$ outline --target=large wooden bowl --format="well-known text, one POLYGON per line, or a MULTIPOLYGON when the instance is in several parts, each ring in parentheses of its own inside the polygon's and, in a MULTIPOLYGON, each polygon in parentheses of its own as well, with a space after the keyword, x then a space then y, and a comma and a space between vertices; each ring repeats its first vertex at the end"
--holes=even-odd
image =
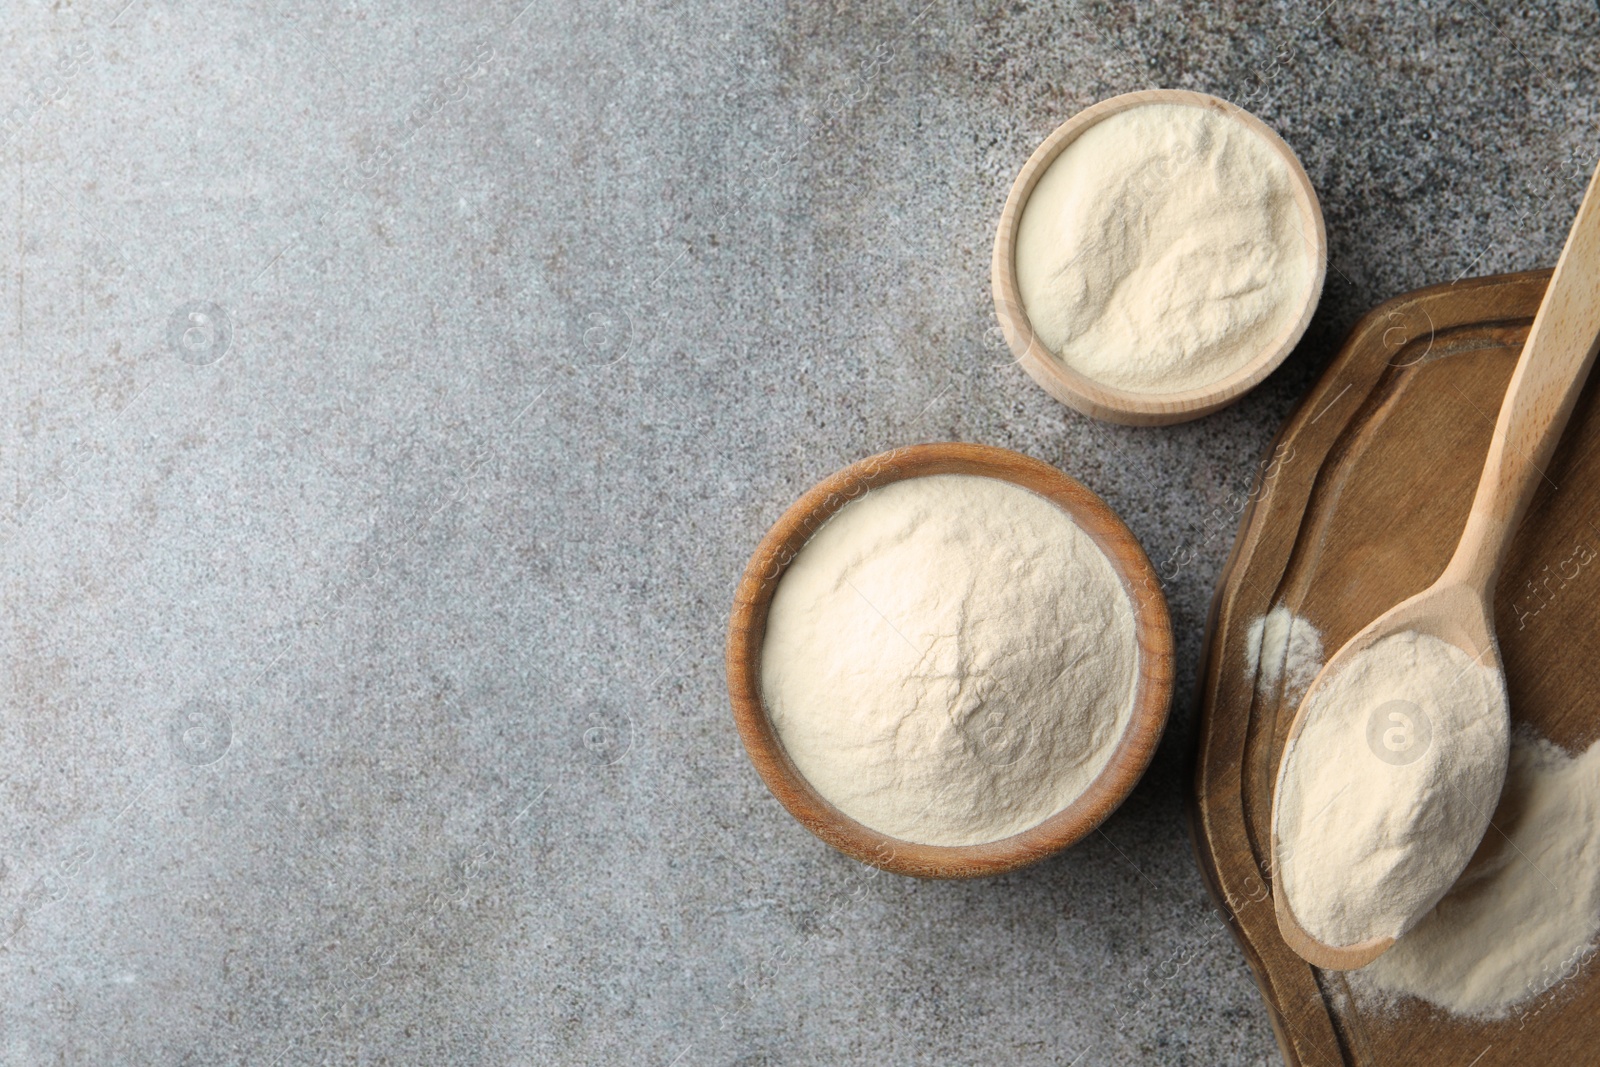
POLYGON ((1092 417, 1125 424, 1160 425, 1192 420, 1220 409, 1252 389, 1280 365, 1304 333, 1320 296, 1326 272, 1327 248, 1323 218, 1315 190, 1293 151, 1273 130, 1245 110, 1208 94, 1177 90, 1146 90, 1112 97, 1079 112, 1056 129, 1029 158, 1013 183, 1000 219, 993 252, 991 280, 997 316, 1007 343, 1023 369, 1057 400, 1092 417), (1314 282, 1296 320, 1246 364, 1227 377, 1203 387, 1165 394, 1133 392, 1102 384, 1070 368, 1033 333, 1016 280, 1015 256, 1018 228, 1028 200, 1041 177, 1062 152, 1091 126, 1113 115, 1146 104, 1176 104, 1216 110, 1252 130, 1287 162, 1298 204, 1308 224, 1304 236, 1313 245, 1314 282))
POLYGON ((1036 861, 1074 843, 1093 831, 1128 795, 1148 765, 1167 721, 1173 677, 1173 640, 1167 607, 1153 568, 1134 536, 1098 496, 1052 466, 1009 450, 973 444, 945 443, 913 446, 870 457, 833 474, 805 494, 783 514, 756 549, 739 584, 730 618, 727 651, 728 686, 737 728, 755 768, 777 799, 805 826, 825 842, 859 860, 896 873, 932 878, 963 878, 1000 874, 1036 861), (939 846, 904 841, 875 831, 839 811, 808 783, 783 749, 760 696, 760 660, 769 606, 783 574, 806 542, 837 510, 866 491, 903 479, 947 472, 999 478, 1033 491, 1063 508, 1106 554, 1132 600, 1140 659, 1134 707, 1125 731, 1105 768, 1073 803, 1031 829, 999 841, 969 846, 939 846))

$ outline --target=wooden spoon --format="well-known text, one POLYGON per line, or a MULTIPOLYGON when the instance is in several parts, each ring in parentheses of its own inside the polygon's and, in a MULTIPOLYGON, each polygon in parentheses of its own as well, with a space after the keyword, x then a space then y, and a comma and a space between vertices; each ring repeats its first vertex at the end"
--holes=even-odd
MULTIPOLYGON (((1503 672, 1493 624, 1493 594, 1506 550, 1550 460, 1600 346, 1600 174, 1598 169, 1583 199, 1505 395, 1476 494, 1454 556, 1434 584, 1386 612, 1356 634, 1323 667, 1302 700, 1287 739, 1292 744, 1306 725, 1307 711, 1319 689, 1359 653, 1385 637, 1411 630, 1432 635, 1456 646, 1482 664, 1503 672)), ((1331 969, 1355 969, 1371 962, 1394 944, 1394 937, 1380 936, 1347 946, 1325 945, 1298 923, 1281 888, 1276 812, 1290 747, 1280 762, 1272 816, 1272 850, 1275 911, 1282 936, 1290 948, 1313 965, 1331 969)), ((1481 836, 1498 798, 1483 797, 1481 836)), ((1498 757, 1503 768, 1509 754, 1502 749, 1498 757)))

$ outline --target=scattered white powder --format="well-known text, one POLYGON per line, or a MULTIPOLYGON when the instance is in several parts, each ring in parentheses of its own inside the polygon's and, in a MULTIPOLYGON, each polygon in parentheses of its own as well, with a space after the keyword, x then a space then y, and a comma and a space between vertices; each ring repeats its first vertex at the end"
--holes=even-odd
POLYGON ((1256 674, 1258 691, 1269 693, 1282 682, 1282 703, 1296 707, 1323 665, 1323 651, 1320 631, 1306 619, 1295 615, 1285 606, 1280 605, 1252 622, 1247 632, 1247 665, 1249 672, 1256 674))
POLYGON ((1496 1018, 1579 972, 1588 959, 1600 930, 1600 743, 1574 758, 1546 740, 1519 737, 1514 741, 1503 800, 1482 848, 1449 894, 1386 954, 1354 975, 1356 985, 1381 993, 1416 996, 1456 1014, 1496 1018))
POLYGON ((994 479, 964 475, 935 475, 902 480, 867 493, 839 510, 798 553, 771 601, 761 659, 761 689, 778 737, 801 773, 831 803, 862 824, 903 840, 942 846, 995 841, 1033 827, 1074 800, 1105 766, 1130 717, 1139 661, 1132 601, 1100 548, 1059 507, 1026 489, 994 479))
POLYGON ((1404 933, 1448 891, 1479 844, 1502 789, 1506 769, 1508 729, 1503 678, 1498 670, 1477 664, 1466 652, 1432 635, 1406 632, 1385 637, 1361 652, 1312 695, 1301 734, 1286 750, 1278 783, 1275 828, 1279 843, 1277 876, 1295 918, 1307 932, 1327 945, 1342 946, 1404 933))
POLYGON ((1290 165, 1266 140, 1240 120, 1203 107, 1155 103, 1129 109, 1097 122, 1060 153, 1032 190, 1019 223, 1015 260, 1018 286, 1030 323, 1042 342, 1070 367, 1100 383, 1139 393, 1172 393, 1217 383, 1287 337, 1317 285, 1318 266, 1311 241, 1314 223, 1296 200, 1290 165))

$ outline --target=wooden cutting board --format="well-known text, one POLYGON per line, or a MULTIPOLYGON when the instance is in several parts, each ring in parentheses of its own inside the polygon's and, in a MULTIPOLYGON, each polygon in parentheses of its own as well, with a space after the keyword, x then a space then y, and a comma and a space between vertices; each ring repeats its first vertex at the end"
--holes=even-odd
MULTIPOLYGON (((1243 514, 1241 530, 1212 605, 1203 664, 1200 737, 1191 810, 1193 836, 1202 872, 1256 974, 1284 1056, 1291 1065, 1381 1064, 1468 1067, 1538 1063, 1600 1063, 1600 984, 1592 966, 1499 1023, 1462 1021, 1416 1000, 1382 1012, 1354 997, 1342 973, 1316 970, 1291 953, 1278 934, 1269 891, 1267 832, 1272 789, 1283 740, 1296 708, 1278 692, 1258 693, 1257 677, 1246 658, 1250 623, 1281 604, 1315 624, 1329 655, 1372 618, 1431 583, 1444 567, 1463 525, 1506 385, 1549 277, 1546 271, 1461 281, 1408 294, 1378 307, 1356 326, 1342 351, 1282 430, 1261 466, 1243 514)), ((1569 749, 1585 749, 1600 733, 1600 387, 1600 374, 1585 390, 1549 471, 1511 548, 1495 610, 1514 720, 1569 749)))

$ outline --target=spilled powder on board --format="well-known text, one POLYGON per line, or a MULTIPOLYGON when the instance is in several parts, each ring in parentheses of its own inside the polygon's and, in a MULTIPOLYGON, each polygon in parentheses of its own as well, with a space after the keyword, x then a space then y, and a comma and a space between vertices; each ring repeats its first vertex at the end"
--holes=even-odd
POLYGON ((1282 682, 1282 701, 1290 705, 1297 704, 1323 665, 1323 649, 1320 631, 1308 619, 1295 615, 1287 606, 1279 605, 1266 615, 1253 620, 1247 631, 1246 644, 1247 670, 1257 675, 1257 689, 1264 694, 1272 692, 1282 682))
POLYGON ((1600 742, 1575 755, 1542 738, 1520 735, 1514 739, 1504 796, 1480 851, 1447 896, 1386 954, 1351 976, 1352 986, 1370 998, 1416 997, 1454 1014, 1501 1019, 1564 981, 1577 977, 1593 954, 1600 929, 1600 742))

